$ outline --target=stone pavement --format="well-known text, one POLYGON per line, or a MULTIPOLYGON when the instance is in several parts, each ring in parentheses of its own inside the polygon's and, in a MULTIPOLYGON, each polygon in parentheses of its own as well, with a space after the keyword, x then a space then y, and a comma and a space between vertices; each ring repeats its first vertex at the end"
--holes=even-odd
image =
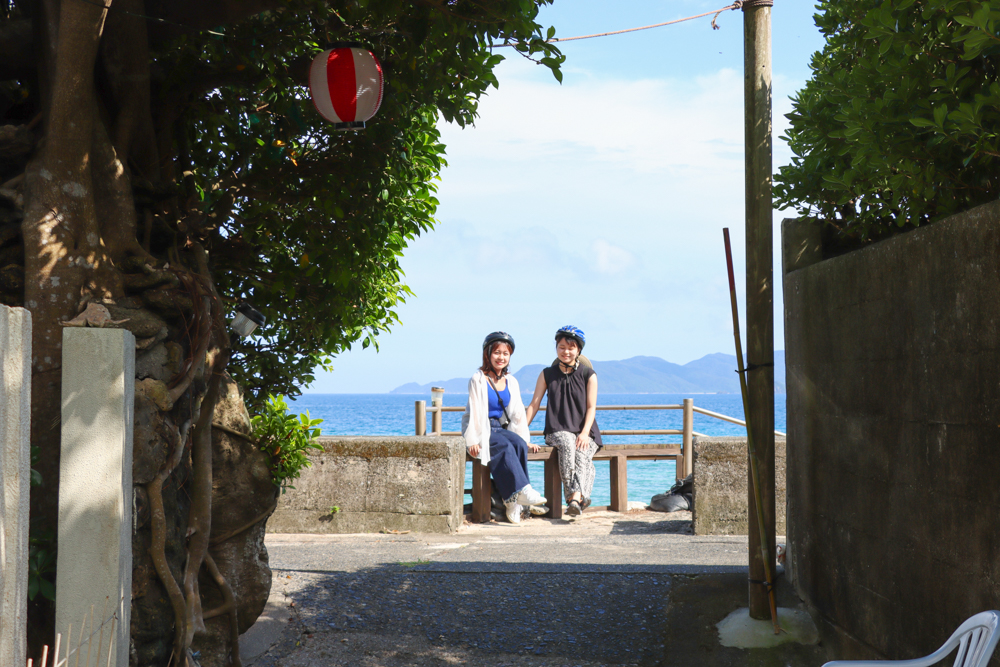
MULTIPOLYGON (((519 527, 508 524, 465 524, 457 534, 267 535, 266 541, 274 576, 271 599, 263 617, 241 639, 244 664, 253 667, 352 665, 637 665, 822 665, 826 658, 821 647, 790 643, 771 649, 744 649, 721 646, 715 624, 747 603, 746 536, 691 536, 690 514, 635 511, 625 514, 594 511, 574 520, 531 519, 519 527)), ((780 606, 796 607, 799 602, 779 578, 780 606)))

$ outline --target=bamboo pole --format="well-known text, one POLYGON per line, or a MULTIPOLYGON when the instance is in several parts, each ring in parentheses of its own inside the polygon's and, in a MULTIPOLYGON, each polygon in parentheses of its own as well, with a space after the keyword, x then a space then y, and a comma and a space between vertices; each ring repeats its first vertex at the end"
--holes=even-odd
MULTIPOLYGON (((749 467, 749 494, 750 505, 748 509, 749 519, 756 518, 755 522, 750 522, 749 536, 751 545, 754 541, 753 525, 757 528, 757 546, 764 573, 761 579, 756 579, 750 569, 750 602, 754 603, 754 593, 761 590, 763 584, 765 603, 769 608, 775 634, 779 634, 781 629, 778 623, 774 587, 775 562, 772 556, 773 548, 769 550, 761 497, 761 474, 759 469, 753 424, 750 419, 749 398, 740 334, 737 302, 729 233, 728 227, 723 230, 730 288, 731 304, 738 371, 745 414, 748 419, 747 435, 749 467)), ((755 555, 751 550, 750 557, 752 566, 755 555)), ((750 614, 754 619, 753 610, 751 605, 750 614)))
MULTIPOLYGON (((759 472, 759 494, 748 493, 750 574, 751 582, 764 580, 767 572, 775 570, 774 416, 773 339, 773 221, 771 184, 772 158, 771 0, 745 0, 742 7, 744 15, 745 116, 745 151, 746 179, 745 198, 747 363, 745 416, 748 423, 748 437, 756 444, 756 454, 750 454, 759 472), (763 503, 759 512, 752 506, 763 503)), ((763 586, 751 583, 749 587, 750 617, 758 619, 768 618, 768 597, 763 586)))

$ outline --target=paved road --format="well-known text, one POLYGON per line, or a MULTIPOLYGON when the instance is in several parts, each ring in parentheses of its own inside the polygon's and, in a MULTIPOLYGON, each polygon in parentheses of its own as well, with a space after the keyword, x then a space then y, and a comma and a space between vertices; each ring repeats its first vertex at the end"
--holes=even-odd
POLYGON ((668 572, 688 574, 725 571, 745 566, 747 561, 747 540, 745 536, 694 536, 690 534, 690 521, 672 517, 689 513, 662 514, 644 512, 631 518, 616 519, 611 513, 602 513, 574 522, 534 519, 523 527, 501 524, 468 525, 455 535, 409 534, 399 535, 268 535, 267 544, 273 569, 303 572, 351 572, 398 563, 410 563, 413 571, 462 572, 668 572))
POLYGON ((245 636, 244 654, 268 651, 245 661, 255 667, 331 665, 609 665, 682 665, 679 632, 690 620, 692 646, 714 641, 714 624, 746 600, 747 537, 698 537, 690 534, 690 513, 637 512, 625 515, 610 513, 588 514, 574 521, 533 519, 520 528, 506 524, 467 525, 455 535, 403 534, 367 535, 267 535, 267 544, 275 580, 268 616, 245 636), (692 595, 692 585, 706 587, 711 595, 692 595), (703 600, 692 610, 677 601, 703 600), (710 639, 692 641, 698 632, 710 639), (685 619, 675 616, 684 607, 685 619))

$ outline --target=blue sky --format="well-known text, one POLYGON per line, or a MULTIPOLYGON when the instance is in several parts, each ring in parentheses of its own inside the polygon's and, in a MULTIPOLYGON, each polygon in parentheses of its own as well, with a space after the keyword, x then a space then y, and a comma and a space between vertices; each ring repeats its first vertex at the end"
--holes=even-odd
MULTIPOLYGON (((605 361, 649 354, 682 364, 714 352, 734 353, 721 229, 728 226, 732 233, 742 319, 743 233, 743 93, 742 12, 726 11, 719 18, 720 31, 710 30, 710 17, 641 32, 565 43, 564 84, 558 84, 548 70, 511 53, 497 71, 500 87, 482 101, 476 127, 441 126, 449 165, 439 181, 438 228, 411 243, 402 261, 407 283, 417 295, 397 310, 403 323, 380 339, 380 349, 354 350, 335 359, 333 373, 321 372, 306 393, 381 393, 410 381, 422 383, 470 375, 478 365, 483 337, 493 330, 508 330, 518 343, 511 368, 553 359, 555 329, 569 323, 586 330, 589 357, 605 361)), ((773 12, 774 168, 788 162, 791 154, 780 140, 791 95, 806 82, 810 55, 823 46, 809 0, 777 0, 773 12)), ((560 0, 542 11, 540 23, 556 26, 559 38, 655 24, 719 8, 725 2, 694 0, 626 0, 612 4, 590 0, 560 0)), ((780 278, 780 220, 792 212, 775 211, 775 349, 783 349, 780 278)))

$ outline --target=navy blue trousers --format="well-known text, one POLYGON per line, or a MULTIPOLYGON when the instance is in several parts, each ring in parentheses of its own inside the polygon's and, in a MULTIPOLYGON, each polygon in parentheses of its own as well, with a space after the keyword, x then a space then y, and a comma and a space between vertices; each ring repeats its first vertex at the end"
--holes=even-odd
POLYGON ((527 456, 528 450, 525 441, 518 435, 499 426, 499 421, 491 418, 491 433, 489 441, 490 451, 490 460, 488 466, 497 489, 504 502, 511 500, 513 496, 529 484, 527 465, 527 456))

